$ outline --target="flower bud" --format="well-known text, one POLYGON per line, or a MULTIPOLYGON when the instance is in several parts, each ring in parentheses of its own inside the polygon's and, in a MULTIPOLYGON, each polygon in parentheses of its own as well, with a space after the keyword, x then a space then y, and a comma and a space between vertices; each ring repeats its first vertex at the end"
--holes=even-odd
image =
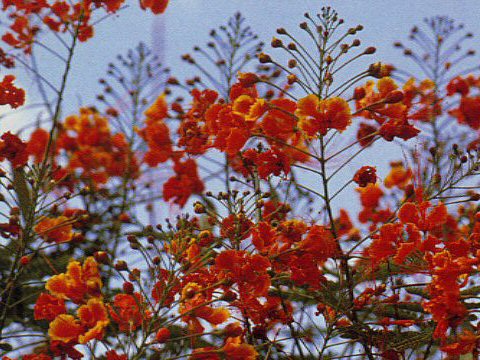
POLYGON ((267 54, 263 53, 260 53, 258 56, 259 62, 262 63, 271 63, 272 61, 271 57, 267 54))
POLYGON ((403 92, 398 90, 394 90, 387 94, 387 95, 384 100, 384 103, 388 104, 392 104, 401 102, 403 100, 404 96, 403 92))
POLYGON ((252 86, 260 81, 260 79, 257 74, 251 73, 239 73, 238 80, 243 87, 252 87, 252 86))
POLYGON ((157 342, 162 344, 163 343, 167 342, 170 338, 171 337, 171 333, 167 328, 163 327, 164 328, 160 328, 156 334, 155 338, 157 342))
POLYGON ((128 266, 126 262, 124 260, 120 260, 116 262, 114 266, 117 271, 124 271, 128 270, 128 266))
POLYGON ((103 264, 108 264, 109 262, 109 258, 108 254, 104 251, 98 251, 94 253, 94 257, 97 262, 103 264))
POLYGON ((124 282, 123 285, 123 290, 125 293, 130 295, 133 294, 134 290, 134 285, 130 282, 124 282))
POLYGON ((22 256, 20 260, 20 264, 23 266, 25 266, 29 264, 31 260, 32 259, 28 256, 22 256))
POLYGON ((355 100, 359 100, 363 99, 366 95, 366 90, 362 87, 358 87, 354 90, 353 99, 355 100))
POLYGON ((204 205, 199 202, 196 202, 194 205, 194 212, 197 214, 202 214, 206 213, 206 210, 204 205))
POLYGON ((283 47, 283 42, 279 39, 274 37, 271 42, 271 46, 274 48, 278 48, 283 47))

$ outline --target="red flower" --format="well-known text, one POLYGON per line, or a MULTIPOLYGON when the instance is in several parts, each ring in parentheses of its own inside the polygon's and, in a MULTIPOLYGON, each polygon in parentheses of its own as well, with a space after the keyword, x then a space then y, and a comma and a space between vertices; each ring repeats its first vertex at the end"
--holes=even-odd
POLYGON ((360 145, 360 146, 364 147, 369 146, 371 145, 374 139, 374 135, 375 135, 377 131, 377 127, 364 123, 360 123, 359 128, 357 134, 357 139, 360 145))
POLYGON ((84 328, 77 319, 75 319, 73 315, 61 314, 54 319, 50 324, 48 333, 51 340, 55 341, 66 342, 64 343, 73 342, 78 342, 78 337, 84 333, 84 328))
POLYGON ((9 105, 13 108, 16 108, 24 104, 25 100, 25 92, 23 89, 15 87, 12 82, 15 80, 15 76, 11 75, 6 75, 0 83, 0 105, 9 105))
POLYGON ((149 317, 149 312, 145 309, 143 299, 139 292, 132 295, 126 294, 118 294, 115 296, 113 305, 109 307, 109 311, 112 318, 118 325, 120 330, 128 333, 133 331, 141 325, 145 319, 149 317))
POLYGON ((170 331, 166 328, 160 328, 157 332, 155 338, 158 343, 165 343, 166 341, 170 339, 171 335, 170 331))
POLYGON ((163 195, 165 200, 168 201, 174 198, 174 202, 182 207, 184 206, 192 194, 200 194, 204 189, 204 185, 198 175, 196 162, 192 159, 188 159, 183 162, 175 160, 174 170, 176 174, 165 182, 163 186, 163 195))
POLYGON ((64 216, 60 216, 56 218, 50 218, 46 217, 42 218, 40 222, 34 227, 35 232, 41 236, 47 242, 53 242, 58 243, 67 242, 71 240, 73 235, 72 230, 72 221, 68 218, 64 216))
POLYGON ((467 80, 463 79, 462 77, 458 76, 450 81, 447 86, 447 95, 450 96, 455 95, 453 94, 458 93, 463 96, 469 95, 468 94, 470 89, 470 85, 467 80))
POLYGON ((140 5, 142 9, 149 9, 151 10, 153 14, 159 14, 164 13, 168 5, 169 1, 170 0, 140 0, 140 5))
POLYGON ((101 291, 102 283, 99 272, 97 263, 93 257, 88 257, 82 266, 78 261, 71 261, 68 265, 66 273, 59 274, 52 277, 46 282, 46 289, 54 296, 64 299, 70 299, 77 303, 82 303, 85 297, 97 297, 101 296, 101 291))
POLYGON ((369 166, 363 166, 356 172, 353 178, 353 181, 357 183, 360 187, 365 187, 369 184, 375 184, 377 180, 376 171, 377 170, 373 167, 369 166))
POLYGON ((22 360, 50 360, 52 359, 49 355, 41 353, 42 354, 30 354, 22 356, 22 360))
POLYGON ((27 144, 20 140, 18 136, 14 135, 9 132, 5 132, 1 137, 0 148, 0 157, 8 159, 12 164, 13 167, 17 168, 22 166, 26 164, 28 160, 28 154, 26 150, 27 144))
POLYGON ((394 137, 398 137, 406 141, 407 140, 416 136, 421 132, 419 130, 409 123, 407 119, 392 119, 384 123, 380 128, 379 133, 384 139, 388 141, 393 141, 394 137))
POLYGON ((329 258, 333 257, 337 254, 338 248, 337 243, 332 234, 330 230, 322 226, 315 225, 310 228, 308 233, 306 237, 298 244, 298 248, 302 251, 313 256, 317 262, 323 263, 329 258))
POLYGON ((58 298, 47 293, 42 293, 38 298, 35 304, 34 309, 34 316, 35 320, 40 320, 44 319, 50 321, 54 320, 58 315, 66 313, 66 307, 63 299, 58 298))
POLYGON ((49 139, 49 133, 45 130, 41 128, 37 128, 37 129, 33 131, 27 144, 27 151, 30 156, 34 156, 36 162, 38 163, 44 159, 46 147, 49 139))
POLYGON ((225 250, 216 257, 215 262, 215 267, 222 277, 226 277, 234 282, 238 283, 240 294, 255 296, 266 296, 271 283, 267 270, 271 265, 267 257, 259 255, 249 255, 246 251, 234 250, 225 250))
POLYGON ((468 97, 466 96, 461 99, 459 107, 450 111, 449 113, 457 118, 457 121, 462 124, 466 124, 473 129, 477 130, 480 129, 480 96, 472 97, 468 97))
POLYGON ((253 223, 243 214, 236 215, 232 214, 222 220, 220 236, 227 238, 231 240, 237 240, 237 241, 245 239, 250 235, 251 228, 253 227, 253 223))
POLYGON ((84 333, 79 336, 79 341, 82 345, 86 343, 93 339, 99 340, 103 339, 105 329, 109 322, 108 314, 107 309, 104 304, 102 300, 96 298, 92 298, 88 300, 87 304, 80 307, 77 312, 78 317, 86 330, 84 333))
POLYGON ((123 355, 118 354, 115 350, 110 350, 106 352, 106 360, 128 360, 128 359, 127 355, 121 354, 123 355))

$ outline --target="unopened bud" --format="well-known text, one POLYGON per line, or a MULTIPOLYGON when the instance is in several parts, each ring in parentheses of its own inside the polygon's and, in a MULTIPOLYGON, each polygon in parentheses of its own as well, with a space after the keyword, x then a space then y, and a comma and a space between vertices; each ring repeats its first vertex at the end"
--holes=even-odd
POLYGON ((116 262, 114 266, 117 271, 124 271, 128 270, 128 266, 126 262, 124 260, 120 260, 116 262))
POLYGON ((134 285, 130 282, 124 282, 123 285, 123 291, 127 294, 133 294, 134 290, 134 285))
POLYGON ((206 213, 206 209, 204 205, 199 202, 196 202, 194 205, 194 212, 197 214, 202 214, 206 213))
POLYGON ((395 91, 392 91, 385 97, 384 102, 387 104, 392 104, 400 102, 403 100, 404 96, 403 92, 398 90, 393 90, 395 91))
POLYGON ((94 257, 97 262, 103 264, 108 264, 109 262, 109 258, 108 254, 104 251, 98 251, 94 253, 94 257))
POLYGON ((278 48, 283 47, 283 42, 279 39, 274 37, 271 42, 271 46, 274 48, 278 48))
POLYGON ((271 63, 272 61, 271 57, 267 54, 263 53, 260 53, 258 56, 259 62, 262 63, 271 63))
POLYGON ((355 100, 359 100, 363 99, 366 95, 366 90, 362 87, 358 87, 354 90, 353 99, 355 100))

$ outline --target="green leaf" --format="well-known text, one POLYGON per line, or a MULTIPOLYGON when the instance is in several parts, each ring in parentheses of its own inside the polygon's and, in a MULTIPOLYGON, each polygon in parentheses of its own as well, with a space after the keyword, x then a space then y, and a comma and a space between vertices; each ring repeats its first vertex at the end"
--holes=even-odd
POLYGON ((22 214, 24 220, 32 210, 32 202, 30 189, 27 182, 23 168, 18 168, 13 170, 13 186, 18 199, 19 204, 22 214))

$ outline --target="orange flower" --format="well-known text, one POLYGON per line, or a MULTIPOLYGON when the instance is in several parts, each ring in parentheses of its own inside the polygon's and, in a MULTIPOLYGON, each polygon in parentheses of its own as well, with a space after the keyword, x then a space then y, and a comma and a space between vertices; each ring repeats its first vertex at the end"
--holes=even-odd
POLYGON ((473 265, 478 265, 478 259, 461 257, 457 258, 448 251, 444 250, 433 255, 428 253, 425 258, 428 262, 430 270, 432 274, 432 280, 428 287, 430 299, 424 302, 423 306, 426 311, 432 314, 432 318, 437 324, 433 336, 436 338, 445 339, 449 327, 454 328, 463 322, 463 319, 468 315, 468 311, 461 298, 460 288, 467 284, 468 275, 474 271, 473 265), (459 282, 460 279, 464 281, 459 282))
POLYGON ((40 222, 33 229, 47 242, 53 242, 58 243, 67 242, 71 240, 73 235, 72 230, 72 224, 70 219, 64 216, 60 216, 56 218, 50 218, 46 217, 42 218, 40 222))
POLYGON ((78 261, 71 261, 67 268, 67 272, 54 276, 47 281, 46 288, 51 294, 59 298, 66 299, 70 299, 77 303, 83 302, 85 297, 101 297, 100 290, 102 286, 102 283, 98 269, 98 265, 93 257, 88 257, 82 266, 78 261))
POLYGON ((225 308, 222 307, 214 308, 210 306, 200 306, 207 301, 207 298, 201 287, 198 283, 190 282, 182 289, 182 304, 180 310, 183 315, 184 321, 191 322, 199 331, 203 331, 203 327, 199 326, 197 318, 200 318, 215 326, 225 322, 229 319, 230 315, 229 311, 225 308))
POLYGON ((66 313, 66 308, 64 300, 48 294, 43 292, 38 298, 35 304, 34 309, 34 320, 40 320, 44 319, 50 321, 54 320, 58 315, 66 313))
POLYGON ((115 296, 113 306, 109 306, 109 312, 113 320, 118 324, 120 331, 129 333, 137 328, 142 324, 144 320, 150 316, 150 314, 144 307, 143 297, 138 293, 134 293, 133 295, 125 294, 118 294, 115 296))
POLYGON ((257 99, 252 97, 248 95, 242 95, 234 100, 232 107, 233 111, 244 116, 245 120, 254 122, 258 119, 264 114, 267 109, 266 103, 264 99, 257 99))
POLYGON ((80 307, 77 312, 77 315, 80 320, 82 325, 88 329, 85 333, 79 336, 79 343, 84 344, 93 339, 101 340, 104 334, 104 330, 109 323, 109 320, 107 310, 103 302, 99 299, 95 298, 92 298, 88 300, 87 304, 80 307))
POLYGON ((163 93, 162 95, 158 96, 154 103, 144 112, 144 114, 147 118, 147 122, 151 122, 160 121, 164 119, 168 116, 168 105, 166 101, 166 97, 163 93))
POLYGON ((368 184, 366 187, 362 188, 358 188, 357 190, 360 194, 360 198, 362 206, 369 208, 374 208, 378 206, 380 200, 383 195, 383 191, 380 188, 380 187, 374 184, 368 184))
POLYGON ((361 87, 356 88, 355 92, 358 93, 363 92, 364 96, 359 96, 356 100, 356 106, 357 110, 366 109, 360 112, 360 115, 366 118, 372 118, 376 120, 380 123, 382 123, 385 117, 399 117, 406 111, 406 107, 402 104, 388 103, 389 97, 392 94, 396 94, 398 87, 394 80, 389 77, 379 79, 376 85, 378 92, 375 91, 375 82, 370 80, 361 87))
POLYGON ((138 131, 137 129, 138 134, 147 142, 148 147, 148 151, 145 153, 144 160, 149 166, 153 167, 168 160, 172 153, 172 147, 169 128, 167 126, 164 122, 164 120, 168 115, 168 105, 165 98, 165 95, 161 95, 156 100, 144 113, 147 118, 145 122, 146 126, 138 131))
POLYGON ((61 314, 54 319, 50 324, 48 333, 52 341, 59 341, 67 343, 72 341, 77 342, 80 335, 82 335, 84 331, 84 328, 74 316, 65 314, 61 314))
POLYGON ((325 135, 329 129, 335 129, 341 131, 345 130, 351 123, 351 112, 348 103, 343 99, 337 97, 324 100, 320 100, 316 95, 312 94, 299 100, 297 109, 295 112, 299 119, 301 129, 310 136, 314 136, 318 133, 325 135))
POLYGON ((271 137, 285 141, 291 137, 295 132, 295 128, 297 124, 297 121, 294 114, 298 104, 291 100, 282 98, 280 99, 274 99, 270 101, 269 106, 270 108, 262 120, 261 127, 265 134, 271 137))
POLYGON ((242 342, 240 337, 236 337, 234 338, 228 338, 225 345, 223 346, 222 350, 225 356, 225 360, 253 360, 257 359, 258 355, 253 345, 247 344, 242 342))
POLYGON ((401 224, 384 224, 380 229, 380 233, 372 238, 373 240, 369 247, 365 250, 365 254, 370 260, 372 267, 378 266, 381 262, 390 257, 396 254, 396 250, 397 244, 401 236, 401 224))
POLYGON ((335 256, 337 253, 337 243, 332 234, 330 230, 329 230, 323 226, 314 225, 310 229, 306 237, 298 244, 298 248, 308 254, 310 254, 314 257, 316 261, 321 262, 325 262, 329 258, 335 256))
POLYGON ((155 122, 147 125, 146 127, 138 131, 138 133, 147 143, 148 147, 148 151, 145 153, 144 158, 145 163, 152 167, 156 166, 160 163, 166 162, 172 154, 172 148, 169 129, 163 122, 155 122))
POLYGON ((124 134, 120 133, 111 133, 109 125, 109 119, 103 116, 93 109, 89 108, 80 108, 80 115, 71 115, 66 118, 63 124, 63 130, 60 132, 57 143, 59 149, 63 149, 69 157, 68 169, 72 172, 80 171, 80 176, 97 185, 106 183, 110 177, 125 177, 126 174, 134 179, 138 174, 138 166, 136 157, 132 152, 124 134))
MULTIPOLYGON (((409 106, 403 103, 404 97, 403 93, 397 89, 398 87, 394 80, 388 77, 384 77, 377 82, 377 86, 378 92, 375 91, 375 82, 369 81, 362 87, 356 89, 356 93, 363 92, 364 96, 359 96, 356 100, 356 106, 358 114, 368 119, 374 119, 380 125, 379 133, 385 140, 390 141, 397 137, 407 140, 417 135, 420 131, 408 122, 409 116, 409 106)), ((366 135, 374 131, 372 129, 367 129, 364 125, 362 132, 366 135)), ((368 146, 368 143, 363 144, 368 146)))
POLYGON ((388 188, 397 187, 401 189, 404 189, 406 185, 410 183, 413 176, 412 170, 409 168, 405 169, 405 168, 401 162, 393 162, 389 165, 391 165, 391 171, 387 176, 384 181, 384 185, 388 188))
POLYGON ((259 223, 252 231, 252 243, 260 252, 264 252, 266 247, 269 247, 274 244, 275 240, 276 231, 269 223, 264 221, 259 223))

